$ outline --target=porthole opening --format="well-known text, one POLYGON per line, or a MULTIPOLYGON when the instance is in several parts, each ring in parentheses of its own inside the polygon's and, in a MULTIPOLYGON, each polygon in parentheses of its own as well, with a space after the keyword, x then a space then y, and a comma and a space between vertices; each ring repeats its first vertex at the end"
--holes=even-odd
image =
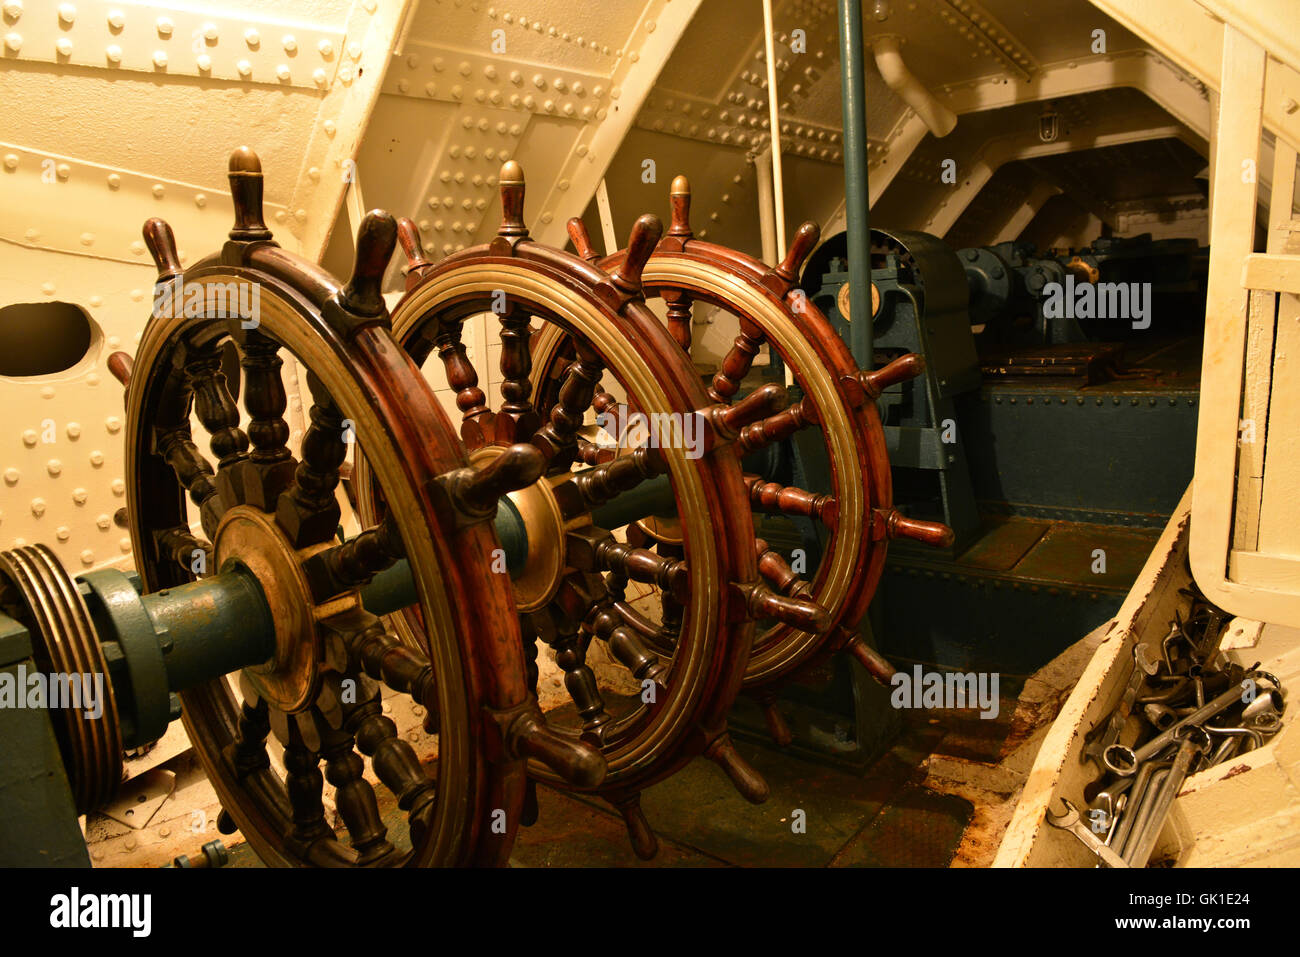
POLYGON ((65 372, 79 364, 88 354, 95 339, 96 327, 87 312, 79 306, 65 302, 19 303, 0 307, 0 376, 15 377, 35 377, 65 372))

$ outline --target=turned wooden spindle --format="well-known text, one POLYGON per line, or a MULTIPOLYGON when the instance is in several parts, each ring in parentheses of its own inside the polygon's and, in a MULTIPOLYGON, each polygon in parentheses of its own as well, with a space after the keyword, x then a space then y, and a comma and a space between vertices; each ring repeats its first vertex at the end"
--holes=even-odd
POLYGON ((334 799, 336 807, 347 828, 352 846, 358 852, 358 866, 369 866, 396 854, 396 850, 386 837, 387 829, 380 814, 377 797, 372 786, 364 777, 365 763, 353 748, 355 738, 349 731, 333 728, 323 719, 318 718, 317 723, 322 743, 321 757, 325 760, 325 779, 335 788, 334 799))
POLYGON ((431 265, 424 248, 416 225, 409 217, 398 217, 397 222, 397 237, 407 261, 408 271, 414 272, 431 265))
POLYGON ((820 228, 816 223, 809 221, 802 224, 796 232, 783 261, 765 276, 769 285, 776 285, 779 292, 783 293, 797 284, 803 263, 816 245, 820 237, 820 228))
POLYGON ((841 627, 831 645, 854 657, 878 683, 886 687, 892 687, 892 678, 896 672, 895 668, 856 633, 846 628, 841 627))
POLYGON ((240 715, 236 723, 236 735, 230 753, 237 777, 241 782, 248 775, 270 767, 270 759, 266 749, 266 738, 270 733, 269 710, 265 701, 258 698, 251 701, 246 699, 241 706, 240 715))
POLYGON ((501 344, 499 367, 502 379, 499 391, 504 401, 496 416, 496 439, 498 443, 514 442, 531 436, 540 424, 540 417, 532 405, 531 361, 530 344, 532 333, 529 314, 521 308, 510 308, 500 319, 500 334, 501 344))
POLYGON ((172 468, 180 483, 189 493, 191 500, 200 510, 201 524, 206 535, 213 538, 224 511, 215 481, 214 471, 192 440, 188 422, 160 433, 155 438, 155 449, 172 468))
POLYGON ((279 357, 279 344, 253 329, 245 334, 241 364, 244 381, 243 398, 250 420, 246 431, 252 447, 243 483, 244 503, 269 511, 274 509, 279 496, 291 483, 296 466, 287 444, 291 430, 283 417, 287 407, 287 398, 282 375, 283 360, 279 357))
POLYGON ((222 349, 220 343, 204 351, 187 349, 184 367, 187 385, 193 395, 193 412, 210 436, 210 449, 218 459, 217 468, 219 472, 247 458, 249 439, 240 427, 241 413, 229 389, 223 366, 222 349))
POLYGON ((867 396, 873 400, 878 399, 885 390, 892 385, 912 379, 925 371, 925 360, 920 354, 908 353, 895 359, 880 369, 869 371, 865 370, 858 372, 858 378, 867 396))
POLYGON ((729 402, 739 389, 741 382, 748 373, 765 340, 763 331, 751 320, 742 316, 740 320, 740 331, 727 354, 723 358, 708 393, 711 399, 716 402, 729 402))
POLYGON ((655 701, 667 690, 664 681, 668 670, 657 655, 647 647, 636 632, 625 624, 616 603, 610 595, 605 594, 584 624, 596 638, 605 642, 609 651, 617 661, 627 668, 636 679, 643 682, 650 681, 655 688, 655 701))
POLYGON ((787 747, 794 741, 794 735, 786 720, 777 707, 777 697, 774 691, 761 691, 756 696, 756 700, 763 714, 769 735, 775 744, 779 747, 787 747))
POLYGON ((908 538, 935 547, 948 547, 953 544, 955 537, 953 530, 944 523, 908 518, 896 509, 875 509, 874 516, 877 528, 888 538, 908 538))
POLYGON ((623 578, 655 585, 681 602, 688 602, 690 593, 688 567, 685 561, 659 555, 647 549, 628 546, 611 538, 601 542, 596 549, 596 560, 600 568, 614 572, 623 578))
POLYGON ((587 262, 594 262, 600 258, 600 254, 596 251, 584 222, 580 217, 573 217, 566 223, 566 230, 575 248, 576 254, 587 262))
POLYGON ((567 369, 558 393, 558 400, 551 410, 548 420, 532 438, 532 443, 542 450, 548 461, 553 459, 563 450, 570 448, 575 444, 577 431, 582 425, 587 408, 591 405, 605 370, 599 355, 584 347, 579 347, 579 357, 567 369))
POLYGON ((679 175, 672 180, 670 188, 671 219, 667 235, 683 244, 694 237, 690 224, 691 189, 687 176, 679 175))
POLYGON ((643 214, 635 222, 631 232, 625 258, 618 264, 610 278, 617 289, 626 296, 640 295, 644 267, 652 254, 663 233, 663 226, 659 218, 651 214, 643 214))
POLYGON ((346 428, 343 416, 331 402, 317 401, 310 409, 310 423, 301 440, 300 459, 291 485, 280 496, 277 502, 277 521, 297 549, 326 541, 335 535, 340 515, 340 508, 334 493, 339 480, 339 468, 347 456, 346 428))
POLYGON ((193 572, 196 558, 200 552, 203 556, 202 567, 212 570, 213 548, 209 543, 193 535, 187 526, 178 526, 154 534, 159 556, 169 557, 185 570, 193 572))
POLYGON ((614 458, 589 470, 575 474, 573 480, 587 507, 593 509, 630 490, 644 481, 666 472, 668 467, 661 448, 637 448, 629 454, 614 458))
POLYGON ((664 290, 662 296, 667 307, 666 316, 670 333, 677 344, 689 354, 692 343, 692 298, 687 294, 680 291, 664 290))
POLYGON ((493 514, 501 496, 528 486, 537 481, 545 470, 546 458, 539 449, 528 443, 518 443, 508 447, 504 452, 481 467, 462 469, 454 473, 449 483, 452 499, 462 511, 472 515, 493 514))
POLYGON ((438 733, 439 717, 437 706, 437 685, 432 666, 425 656, 406 647, 375 618, 367 626, 349 634, 346 641, 350 662, 372 678, 383 683, 395 691, 408 695, 418 704, 426 708, 425 730, 431 733, 438 733))
POLYGON ((817 494, 795 487, 766 482, 759 476, 746 474, 743 479, 750 495, 751 506, 755 509, 767 513, 806 517, 820 521, 828 527, 834 528, 838 519, 838 509, 835 497, 829 494, 817 494))
POLYGON ((704 756, 715 762, 726 774, 741 795, 749 802, 755 804, 765 803, 770 794, 770 788, 766 781, 737 752, 728 733, 724 732, 704 751, 704 756))
POLYGON ((357 233, 353 273, 339 295, 342 304, 353 313, 365 316, 377 316, 386 313, 386 306, 382 296, 383 277, 395 248, 397 239, 397 224, 390 214, 382 210, 372 210, 365 215, 357 233))
POLYGON ((717 409, 712 417, 716 431, 722 436, 728 439, 736 438, 744 427, 781 410, 788 402, 788 394, 783 386, 775 383, 770 383, 755 390, 743 399, 734 405, 717 409))
POLYGON ((634 853, 639 859, 649 861, 657 855, 659 848, 658 842, 640 806, 640 796, 638 792, 628 796, 612 799, 613 804, 623 818, 634 853))
POLYGON ((582 722, 584 740, 602 742, 606 728, 613 718, 606 709, 594 672, 586 662, 586 644, 571 623, 564 622, 551 634, 542 636, 554 652, 556 663, 564 673, 564 684, 582 722))
POLYGON ((735 444, 737 454, 742 457, 758 451, 770 445, 788 438, 799 430, 816 422, 815 407, 808 396, 799 402, 780 412, 744 427, 740 432, 735 444))
MULTIPOLYGON (((182 270, 173 231, 167 222, 159 218, 150 218, 143 225, 142 234, 147 248, 158 270, 157 283, 166 282, 181 274, 182 270)), ((173 303, 174 308, 181 303, 173 303)))
POLYGON ((755 548, 759 571, 763 578, 767 581, 781 594, 808 597, 811 592, 806 582, 802 581, 782 556, 770 547, 766 541, 755 538, 755 548))
POLYGON ((528 237, 528 230, 523 218, 525 195, 525 182, 523 170, 518 162, 511 160, 501 166, 499 174, 499 181, 502 206, 502 219, 497 235, 508 240, 515 241, 528 237))
POLYGON ((301 564, 316 601, 321 601, 347 590, 369 582, 375 575, 391 566, 405 555, 405 549, 391 512, 379 525, 365 530, 347 542, 312 556, 301 564))
POLYGON ((757 620, 769 618, 802 631, 813 633, 823 633, 830 628, 830 617, 825 608, 815 601, 795 595, 782 595, 773 591, 765 585, 759 584, 747 588, 747 604, 753 618, 757 620))
POLYGON ((272 239, 272 234, 265 224, 263 216, 263 178, 260 160, 255 152, 247 147, 240 147, 232 153, 229 161, 228 174, 235 214, 235 223, 229 234, 230 239, 236 241, 260 241, 272 239))
POLYGON ((590 466, 596 466, 605 464, 617 458, 617 453, 614 449, 600 446, 579 437, 576 442, 575 452, 577 461, 590 466))
POLYGON ((536 705, 527 710, 512 723, 508 731, 507 746, 511 752, 521 758, 534 758, 554 771, 567 782, 579 788, 594 788, 603 781, 607 771, 607 762, 599 751, 585 743, 567 738, 550 730, 536 705))
POLYGON ((355 736, 358 751, 370 758, 376 776, 397 798, 399 808, 404 811, 418 813, 435 799, 435 783, 424 770, 415 751, 408 742, 398 736, 396 723, 382 713, 381 695, 378 684, 366 683, 366 687, 374 690, 364 701, 353 705, 344 705, 345 728, 355 736))
POLYGON ((125 352, 119 351, 110 354, 107 360, 107 365, 110 372, 125 388, 129 388, 130 379, 133 365, 133 358, 125 352))

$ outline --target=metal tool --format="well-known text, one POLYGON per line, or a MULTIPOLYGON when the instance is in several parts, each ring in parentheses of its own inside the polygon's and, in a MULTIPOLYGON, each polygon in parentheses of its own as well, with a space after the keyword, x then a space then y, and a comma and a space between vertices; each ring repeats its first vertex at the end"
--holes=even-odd
POLYGON ((1066 799, 1061 799, 1066 811, 1062 815, 1054 814, 1049 807, 1046 817, 1051 826, 1070 831, 1108 867, 1121 868, 1129 866, 1124 859, 1098 837, 1083 820, 1074 804, 1066 799))
POLYGON ((1138 821, 1125 848, 1123 856, 1130 866, 1145 867, 1174 802, 1196 759, 1210 749, 1209 735, 1200 727, 1191 726, 1178 730, 1179 747, 1173 762, 1155 790, 1155 795, 1144 817, 1138 821))
POLYGON ((1107 768, 1121 776, 1132 776, 1142 763, 1159 754, 1173 742, 1181 729, 1190 725, 1200 725, 1241 700, 1242 692, 1239 687, 1232 687, 1191 714, 1159 734, 1137 749, 1118 744, 1109 745, 1103 753, 1103 761, 1107 768))
POLYGON ((1117 741, 1123 730, 1143 682, 1147 677, 1155 675, 1159 667, 1159 662, 1150 658, 1149 647, 1146 643, 1137 643, 1133 650, 1134 666, 1127 686, 1119 704, 1111 713, 1100 736, 1086 745, 1082 755, 1083 759, 1091 758, 1103 763, 1105 751, 1117 741))

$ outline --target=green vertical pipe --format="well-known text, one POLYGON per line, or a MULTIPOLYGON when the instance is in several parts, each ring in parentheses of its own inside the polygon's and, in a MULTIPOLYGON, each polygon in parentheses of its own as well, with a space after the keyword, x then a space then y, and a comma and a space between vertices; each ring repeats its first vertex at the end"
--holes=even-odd
POLYGON ((860 0, 838 0, 838 18, 841 53, 842 113, 844 144, 848 267, 850 288, 849 343, 852 355, 860 368, 874 369, 870 285, 871 281, 867 136, 865 108, 864 40, 860 0))

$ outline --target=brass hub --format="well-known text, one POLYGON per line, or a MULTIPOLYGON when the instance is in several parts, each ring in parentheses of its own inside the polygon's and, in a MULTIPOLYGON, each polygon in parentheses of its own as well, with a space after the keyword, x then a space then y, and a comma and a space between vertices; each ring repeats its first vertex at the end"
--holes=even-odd
POLYGON ((257 579, 272 612, 275 632, 275 655, 268 663, 244 669, 244 676, 263 699, 274 709, 290 714, 304 710, 314 702, 319 690, 321 667, 327 656, 316 624, 360 603, 357 592, 347 593, 321 606, 315 603, 300 564, 305 559, 332 546, 331 541, 295 551, 271 515, 251 506, 236 506, 224 514, 213 543, 217 568, 224 571, 232 564, 242 565, 257 579))

